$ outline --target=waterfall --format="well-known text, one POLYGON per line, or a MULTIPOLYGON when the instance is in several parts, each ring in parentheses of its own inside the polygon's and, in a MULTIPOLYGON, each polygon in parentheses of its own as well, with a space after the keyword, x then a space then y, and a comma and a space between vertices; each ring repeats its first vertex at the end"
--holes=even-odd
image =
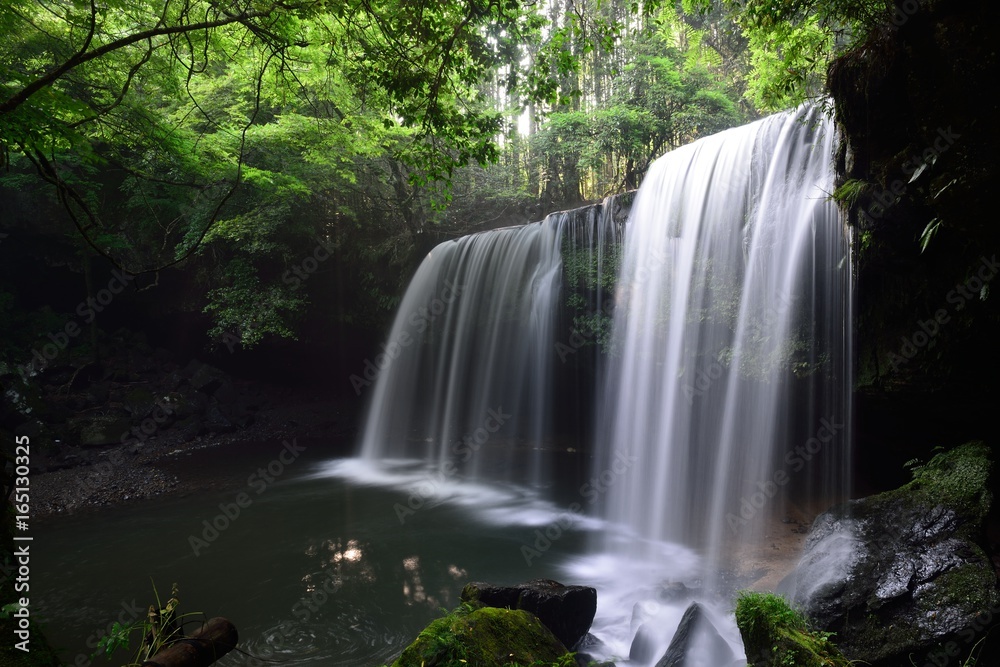
MULTIPOLYGON (((381 354, 369 364, 375 381, 362 437, 362 457, 369 460, 418 459, 466 478, 508 480, 540 486, 549 480, 543 446, 552 451, 555 417, 559 416, 558 375, 565 370, 566 351, 559 345, 572 346, 574 331, 566 322, 563 276, 563 253, 597 267, 596 281, 602 279, 604 251, 616 239, 613 202, 603 205, 554 214, 537 223, 482 232, 439 244, 426 256, 407 289, 381 354)), ((590 290, 584 298, 589 308, 602 308, 600 290, 590 290)))
POLYGON ((848 482, 851 372, 851 268, 848 232, 830 195, 833 189, 834 126, 816 109, 808 107, 707 137, 663 156, 652 166, 637 195, 628 224, 612 340, 612 368, 606 385, 601 428, 606 448, 597 465, 601 471, 622 451, 643 462, 629 472, 628 483, 609 486, 605 515, 648 544, 657 541, 679 542, 701 550, 719 567, 732 542, 754 542, 766 527, 766 517, 788 510, 781 502, 819 496, 831 501, 843 496, 848 482))
MULTIPOLYGON (((664 651, 689 599, 708 601, 714 624, 738 654, 740 642, 729 610, 734 589, 775 579, 797 554, 782 542, 795 524, 845 497, 849 489, 852 367, 852 275, 850 233, 833 201, 835 131, 831 120, 816 108, 805 107, 704 138, 664 155, 652 165, 637 194, 626 229, 624 254, 616 286, 616 304, 606 380, 602 388, 594 478, 602 483, 601 512, 611 528, 595 536, 592 554, 570 567, 575 577, 596 582, 606 604, 594 625, 612 655, 627 655, 641 633, 650 653, 636 664, 652 664, 664 651)), ((693 655, 684 663, 691 667, 712 664, 712 659, 693 655)))
MULTIPOLYGON (((625 656, 644 623, 649 653, 632 664, 653 664, 666 648, 688 601, 697 597, 736 655, 741 644, 729 606, 733 588, 764 580, 778 556, 791 557, 780 536, 847 494, 850 460, 852 362, 852 274, 850 232, 831 198, 835 127, 822 111, 809 106, 707 137, 664 155, 651 166, 622 229, 618 203, 550 216, 540 223, 479 233, 438 245, 426 258, 410 283, 383 351, 366 365, 373 387, 362 438, 362 458, 370 462, 398 459, 423 461, 447 476, 519 483, 545 491, 557 477, 580 481, 553 454, 586 452, 593 460, 590 480, 559 500, 548 492, 548 506, 574 506, 599 517, 590 553, 565 565, 575 582, 597 585, 602 602, 592 631, 604 641, 604 656, 625 656), (578 426, 571 447, 562 443, 567 421, 578 426)), ((472 504, 487 504, 480 487, 464 496, 472 504)), ((507 521, 520 510, 509 504, 498 511, 507 521)), ((695 656, 687 667, 706 664, 695 656)))

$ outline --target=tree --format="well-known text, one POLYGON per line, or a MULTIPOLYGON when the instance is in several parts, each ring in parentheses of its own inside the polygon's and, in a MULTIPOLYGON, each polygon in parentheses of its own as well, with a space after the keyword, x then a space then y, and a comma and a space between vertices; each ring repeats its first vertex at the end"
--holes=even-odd
MULTIPOLYGON (((419 182, 447 181, 455 166, 496 158, 497 114, 477 104, 472 87, 529 26, 516 2, 479 0, 414 3, 398 1, 243 0, 239 3, 199 0, 88 1, 58 0, 45 4, 16 0, 0 8, 0 73, 0 165, 10 165, 13 153, 31 162, 43 178, 53 184, 80 232, 92 249, 134 273, 154 271, 190 256, 215 222, 226 215, 237 185, 248 177, 248 136, 257 128, 273 124, 292 98, 298 98, 299 115, 343 125, 341 154, 348 161, 382 139, 380 134, 398 125, 413 130, 409 141, 396 144, 399 158, 415 168, 410 177, 419 182), (110 247, 122 237, 78 184, 82 165, 114 166, 129 177, 192 190, 180 220, 160 242, 171 258, 136 257, 137 249, 117 257, 110 247), (169 164, 170 178, 151 178, 169 164), (358 138, 357 116, 368 133, 358 138), (118 239, 101 238, 105 231, 118 239)), ((173 193, 172 206, 183 200, 173 193)))
POLYGON ((729 16, 747 41, 749 68, 744 78, 747 97, 758 110, 771 111, 792 107, 808 99, 818 98, 824 93, 826 69, 834 58, 868 39, 876 27, 887 22, 892 16, 894 4, 889 0, 717 0, 684 0, 683 5, 688 14, 718 15, 721 10, 729 16))
MULTIPOLYGON (((153 274, 189 259, 213 290, 208 307, 221 327, 237 326, 245 343, 270 333, 288 335, 287 316, 306 301, 280 280, 286 269, 321 242, 342 234, 346 219, 370 212, 369 202, 387 194, 415 234, 420 229, 423 204, 446 203, 451 175, 457 167, 496 159, 501 115, 478 97, 476 84, 505 61, 540 23, 511 0, 448 0, 433 2, 349 0, 71 0, 16 0, 0 5, 0 167, 6 167, 6 181, 22 180, 31 168, 50 184, 89 250, 132 274, 153 274), (362 177, 374 191, 357 194, 362 177)), ((509 90, 526 91, 519 70, 510 70, 506 82, 509 90)))

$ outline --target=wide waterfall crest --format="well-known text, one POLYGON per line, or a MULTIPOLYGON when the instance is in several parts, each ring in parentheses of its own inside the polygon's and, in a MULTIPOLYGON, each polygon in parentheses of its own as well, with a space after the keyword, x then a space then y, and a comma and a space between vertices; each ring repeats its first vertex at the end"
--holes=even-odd
MULTIPOLYGON (((689 600, 700 599, 712 624, 738 656, 742 646, 729 607, 733 590, 741 586, 773 587, 794 562, 801 537, 790 529, 846 495, 850 457, 852 362, 852 271, 849 230, 830 196, 834 186, 834 125, 823 112, 808 106, 698 140, 658 159, 650 168, 623 227, 611 202, 587 214, 554 214, 541 223, 484 232, 441 244, 428 254, 406 291, 387 343, 371 368, 376 374, 363 434, 361 464, 421 465, 442 499, 476 507, 489 522, 522 517, 524 525, 592 532, 589 553, 563 565, 574 582, 595 585, 602 601, 592 631, 602 642, 601 656, 627 656, 641 626, 654 657, 634 660, 632 664, 653 664, 664 651, 689 600), (583 300, 611 334, 594 338, 601 352, 586 373, 595 393, 576 419, 583 424, 567 447, 564 406, 567 342, 580 335, 567 298, 573 268, 598 287, 583 300), (592 480, 557 496, 554 481, 576 476, 592 480), (485 485, 492 481, 508 483, 492 505, 485 485), (568 505, 579 515, 557 524, 551 519, 568 505), (616 281, 605 280, 620 258, 616 281)), ((415 480, 409 472, 383 479, 415 480)), ((687 667, 702 663, 692 654, 687 667)))
POLYGON ((606 386, 602 427, 606 450, 599 469, 618 451, 627 450, 644 462, 625 483, 610 487, 605 515, 647 540, 669 540, 702 548, 716 558, 735 537, 744 542, 763 527, 762 517, 781 511, 786 490, 803 497, 808 487, 828 500, 844 493, 849 452, 851 353, 851 272, 849 236, 838 210, 831 200, 835 133, 831 121, 812 107, 713 135, 665 155, 653 164, 635 200, 627 229, 612 342, 615 352, 606 386), (814 437, 823 440, 816 452, 787 456, 814 437))
MULTIPOLYGON (((595 475, 613 471, 613 458, 624 452, 642 462, 607 487, 601 514, 615 528, 594 536, 594 553, 569 565, 573 575, 595 582, 608 604, 593 625, 610 655, 628 655, 640 631, 655 656, 663 655, 689 599, 705 602, 714 626, 739 656, 742 645, 728 610, 736 587, 773 587, 794 562, 801 537, 791 529, 845 496, 849 485, 852 369, 852 272, 849 231, 833 201, 835 132, 832 121, 815 108, 806 107, 705 138, 665 155, 652 165, 637 195, 626 229, 624 256, 618 280, 610 360, 602 399, 595 475), (681 544, 691 551, 678 557, 681 544)), ((713 664, 689 654, 687 667, 713 664)))
POLYGON ((381 358, 374 363, 378 370, 363 433, 362 457, 371 461, 390 459, 418 459, 443 468, 457 477, 514 480, 535 486, 544 485, 548 477, 542 449, 553 438, 554 374, 560 366, 558 343, 571 333, 561 322, 564 244, 570 251, 585 253, 601 274, 604 259, 602 250, 617 241, 614 203, 603 206, 553 214, 541 222, 478 233, 440 244, 427 255, 406 291, 381 358))

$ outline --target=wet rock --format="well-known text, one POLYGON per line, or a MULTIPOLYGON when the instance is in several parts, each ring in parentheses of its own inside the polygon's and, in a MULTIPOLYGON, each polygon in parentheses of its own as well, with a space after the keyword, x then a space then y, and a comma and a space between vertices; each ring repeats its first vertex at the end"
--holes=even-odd
POLYGON ((234 417, 234 422, 237 427, 243 429, 247 428, 255 423, 256 419, 254 415, 249 413, 241 413, 234 417))
POLYGON ((651 629, 648 623, 643 623, 638 629, 630 646, 629 655, 629 661, 637 663, 647 663, 655 657, 656 649, 656 638, 655 634, 651 629))
POLYGON ((602 653, 606 654, 609 652, 605 644, 593 634, 587 633, 576 646, 576 652, 575 659, 578 667, 617 667, 613 661, 599 661, 595 656, 602 653))
POLYGON ((220 404, 229 405, 235 402, 238 397, 238 393, 233 382, 228 379, 224 379, 214 391, 212 395, 220 404))
POLYGON ((666 652, 656 664, 656 667, 718 667, 732 664, 736 657, 729 645, 706 615, 700 604, 692 602, 686 610, 666 652))
POLYGON ((991 562, 981 546, 983 523, 991 504, 988 482, 991 466, 988 447, 981 443, 971 443, 939 455, 916 471, 912 482, 898 489, 837 506, 817 518, 797 569, 779 586, 821 629, 836 633, 837 644, 848 657, 880 666, 906 661, 911 654, 919 665, 932 650, 960 638, 984 611, 998 608, 997 580, 991 562))
POLYGON ((188 387, 186 390, 170 392, 165 398, 164 403, 172 412, 173 416, 179 419, 184 419, 196 415, 202 415, 206 410, 210 400, 203 394, 188 387))
POLYGON ((189 382, 195 388, 209 395, 213 394, 228 378, 224 372, 219 369, 206 364, 199 364, 196 370, 190 375, 189 382))
POLYGON ((193 439, 206 430, 203 424, 202 418, 198 415, 191 415, 177 421, 174 425, 173 430, 181 441, 188 441, 193 439))
POLYGON ((552 580, 534 580, 517 586, 507 587, 478 582, 470 583, 462 591, 462 601, 477 601, 485 606, 529 611, 539 618, 565 646, 572 648, 585 636, 590 627, 596 612, 596 591, 593 587, 577 586, 567 586, 552 580))
POLYGON ((689 599, 693 591, 683 583, 679 582, 664 582, 657 591, 659 600, 666 602, 676 602, 682 600, 689 599))

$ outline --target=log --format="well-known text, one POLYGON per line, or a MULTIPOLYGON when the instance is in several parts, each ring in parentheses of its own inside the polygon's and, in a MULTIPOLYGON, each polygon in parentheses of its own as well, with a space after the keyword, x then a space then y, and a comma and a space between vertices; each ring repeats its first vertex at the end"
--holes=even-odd
POLYGON ((142 667, 207 667, 233 649, 238 641, 238 634, 234 625, 222 616, 207 620, 198 630, 188 637, 180 639, 163 648, 150 659, 142 663, 142 667))

